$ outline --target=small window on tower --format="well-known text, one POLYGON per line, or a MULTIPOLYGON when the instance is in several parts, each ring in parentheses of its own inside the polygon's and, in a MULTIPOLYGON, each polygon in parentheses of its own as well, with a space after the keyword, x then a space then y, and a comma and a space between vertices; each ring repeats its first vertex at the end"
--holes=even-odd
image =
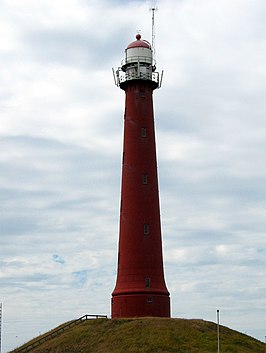
POLYGON ((148 185, 148 178, 147 174, 143 174, 142 177, 142 184, 146 185, 147 183, 148 185))
POLYGON ((147 288, 151 288, 151 278, 145 278, 145 287, 147 288))
POLYGON ((142 127, 141 130, 141 136, 142 138, 146 138, 147 136, 147 128, 146 127, 142 127))
POLYGON ((149 224, 144 224, 144 235, 148 235, 150 233, 149 230, 149 224))
POLYGON ((145 91, 141 91, 140 90, 139 95, 141 98, 145 98, 146 96, 146 92, 145 91))
POLYGON ((147 299, 147 303, 153 303, 153 298, 152 297, 148 297, 147 299))

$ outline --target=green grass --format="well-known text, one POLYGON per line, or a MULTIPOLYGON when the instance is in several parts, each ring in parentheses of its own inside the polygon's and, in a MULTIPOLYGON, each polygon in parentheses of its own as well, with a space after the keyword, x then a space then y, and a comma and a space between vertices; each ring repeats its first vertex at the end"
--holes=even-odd
MULTIPOLYGON (((137 319, 97 319, 86 321, 78 326, 71 328, 63 333, 31 351, 33 353, 143 353, 213 353, 217 352, 217 337, 216 324, 211 322, 200 320, 173 319, 159 318, 139 318, 137 319)), ((221 353, 264 353, 265 344, 253 338, 220 325, 220 331, 221 353)))

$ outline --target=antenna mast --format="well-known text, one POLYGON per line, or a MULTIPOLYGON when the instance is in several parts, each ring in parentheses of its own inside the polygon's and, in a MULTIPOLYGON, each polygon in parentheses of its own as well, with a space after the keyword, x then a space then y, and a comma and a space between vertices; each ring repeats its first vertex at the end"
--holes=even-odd
POLYGON ((157 5, 156 7, 154 3, 150 8, 150 11, 152 11, 152 47, 153 57, 155 61, 155 11, 157 11, 158 10, 157 5))

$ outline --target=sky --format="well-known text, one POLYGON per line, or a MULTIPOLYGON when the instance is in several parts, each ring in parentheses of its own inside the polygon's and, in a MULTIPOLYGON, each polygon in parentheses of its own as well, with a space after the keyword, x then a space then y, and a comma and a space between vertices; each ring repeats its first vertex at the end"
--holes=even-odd
POLYGON ((266 8, 264 0, 166 0, 155 3, 148 1, 90 0, 1 0, 0 6, 0 300, 3 304, 2 353, 6 352, 66 321, 88 314, 110 314, 110 300, 116 278, 123 130, 124 94, 114 83, 112 69, 119 67, 126 47, 140 30, 143 39, 151 40, 151 6, 158 6, 155 16, 155 45, 158 72, 164 71, 162 87, 154 92, 154 103, 159 174, 165 277, 171 296, 171 317, 194 318, 216 321, 216 310, 220 309, 220 323, 264 341, 266 333, 266 111, 265 95, 266 83, 266 8))

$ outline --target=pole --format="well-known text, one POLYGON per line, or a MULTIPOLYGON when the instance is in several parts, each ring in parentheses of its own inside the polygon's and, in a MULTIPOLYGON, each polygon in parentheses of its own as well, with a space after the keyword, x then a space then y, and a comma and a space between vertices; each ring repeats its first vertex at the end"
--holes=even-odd
POLYGON ((219 320, 219 311, 217 308, 217 341, 218 349, 218 353, 220 353, 220 335, 219 320))
POLYGON ((151 12, 152 10, 152 51, 154 62, 155 60, 155 11, 156 11, 159 9, 155 6, 151 6, 150 9, 151 12))
POLYGON ((4 304, 0 303, 0 353, 2 352, 2 311, 3 305, 4 304))

